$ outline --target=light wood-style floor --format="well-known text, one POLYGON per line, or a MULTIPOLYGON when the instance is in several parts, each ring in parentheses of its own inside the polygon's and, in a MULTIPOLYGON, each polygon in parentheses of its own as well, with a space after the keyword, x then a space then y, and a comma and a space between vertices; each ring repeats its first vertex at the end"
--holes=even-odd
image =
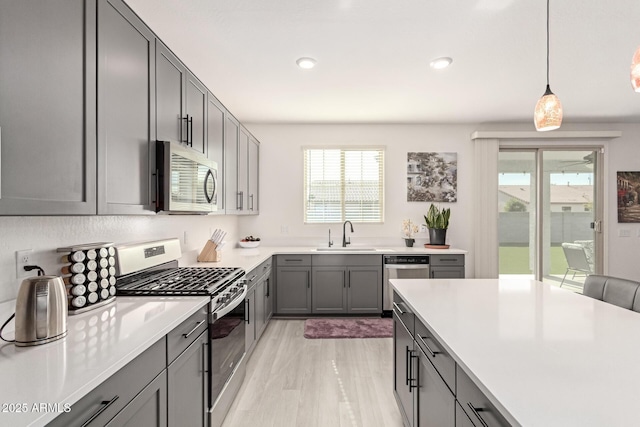
POLYGON ((365 339, 304 339, 304 320, 272 319, 248 362, 246 378, 225 420, 224 427, 402 427, 402 421, 393 394, 393 343, 391 338, 365 339))

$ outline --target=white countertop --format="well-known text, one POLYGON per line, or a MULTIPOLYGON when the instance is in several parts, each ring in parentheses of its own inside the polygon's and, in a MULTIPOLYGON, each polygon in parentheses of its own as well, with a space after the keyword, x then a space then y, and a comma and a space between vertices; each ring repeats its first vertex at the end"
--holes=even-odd
MULTIPOLYGON (((118 296, 115 303, 81 314, 68 317, 68 335, 61 340, 35 347, 18 347, 0 340, 0 376, 2 383, 0 390, 0 426, 43 426, 60 414, 55 412, 33 412, 33 405, 43 403, 59 404, 61 408, 65 404, 73 404, 108 378, 177 326, 209 301, 209 297, 124 297, 118 296), (26 404, 27 413, 15 413, 9 404, 26 404)), ((15 302, 0 303, 0 319, 3 323, 14 310, 15 302)), ((4 333, 7 338, 13 338, 13 320, 4 333)))
POLYGON ((324 251, 320 250, 316 247, 266 247, 260 246, 256 248, 226 248, 221 251, 221 261, 207 263, 197 262, 198 251, 185 252, 179 262, 180 266, 207 267, 238 267, 243 269, 248 272, 259 265, 273 255, 284 254, 300 254, 319 255, 338 254, 342 255, 349 254, 409 255, 450 254, 466 254, 467 251, 453 248, 447 249, 430 249, 422 247, 405 247, 401 246, 393 247, 378 247, 374 250, 369 249, 371 246, 362 247, 362 250, 353 250, 359 247, 356 245, 349 247, 349 250, 341 250, 341 248, 335 246, 329 251, 324 251))
POLYGON ((391 280, 392 285, 424 323, 434 332, 456 361, 514 425, 551 427, 556 426, 619 426, 640 425, 640 417, 637 410, 640 391, 640 314, 533 280, 497 279, 414 280, 391 280))

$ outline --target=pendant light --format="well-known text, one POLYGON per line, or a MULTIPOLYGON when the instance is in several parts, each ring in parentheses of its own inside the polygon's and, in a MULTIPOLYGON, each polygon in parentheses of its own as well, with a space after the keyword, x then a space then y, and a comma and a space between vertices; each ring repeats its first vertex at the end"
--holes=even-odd
POLYGON ((640 92, 640 48, 639 46, 633 57, 631 67, 631 83, 633 88, 635 92, 640 92))
POLYGON ((547 84, 545 92, 536 105, 534 115, 534 123, 537 131, 548 131, 558 129, 561 125, 563 115, 562 106, 558 98, 551 90, 549 84, 549 0, 547 0, 547 30, 546 34, 547 38, 547 69, 547 84))

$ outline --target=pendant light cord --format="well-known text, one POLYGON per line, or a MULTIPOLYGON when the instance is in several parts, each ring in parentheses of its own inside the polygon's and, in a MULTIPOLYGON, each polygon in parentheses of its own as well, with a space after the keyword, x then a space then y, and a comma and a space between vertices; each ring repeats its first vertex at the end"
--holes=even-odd
POLYGON ((546 21, 547 25, 546 29, 547 47, 546 57, 547 63, 547 86, 549 86, 549 56, 550 58, 549 51, 549 4, 550 0, 547 0, 547 10, 546 21))

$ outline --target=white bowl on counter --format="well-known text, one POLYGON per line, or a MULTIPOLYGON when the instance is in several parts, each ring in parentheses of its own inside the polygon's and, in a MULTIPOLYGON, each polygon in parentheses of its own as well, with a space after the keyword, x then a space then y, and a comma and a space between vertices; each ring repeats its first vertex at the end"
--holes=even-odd
POLYGON ((261 241, 240 241, 238 242, 241 248, 255 248, 259 246, 260 242, 261 241))

